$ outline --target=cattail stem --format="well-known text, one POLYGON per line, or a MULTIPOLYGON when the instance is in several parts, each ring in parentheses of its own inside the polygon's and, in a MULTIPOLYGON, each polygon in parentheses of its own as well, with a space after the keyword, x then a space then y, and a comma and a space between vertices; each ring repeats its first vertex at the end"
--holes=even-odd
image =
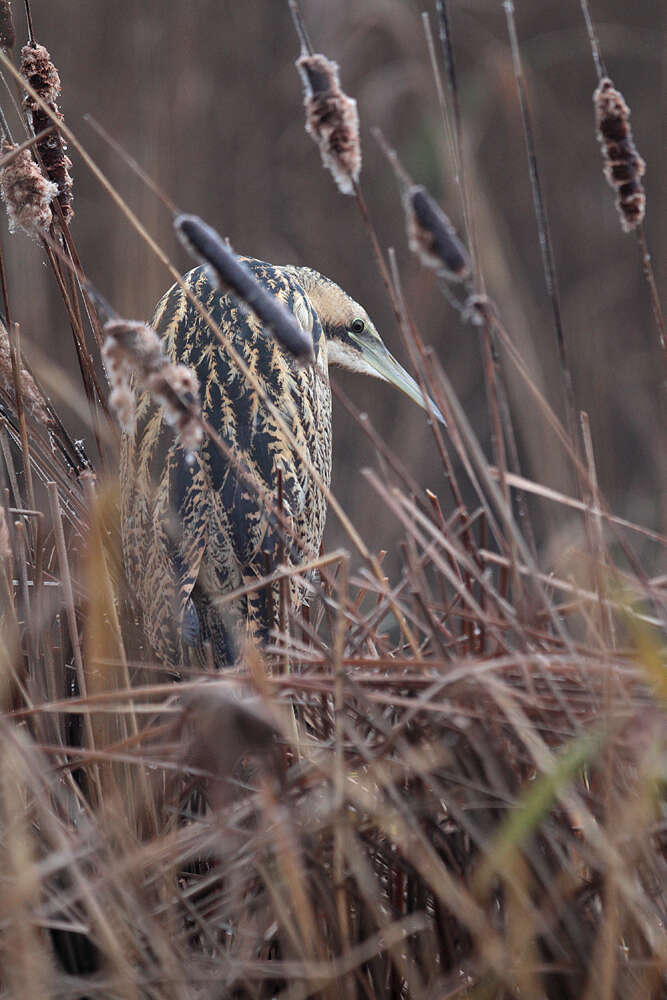
POLYGON ((308 35, 304 20, 299 7, 298 0, 288 0, 288 5, 295 29, 301 45, 302 54, 313 55, 313 48, 308 35))
POLYGON ((31 6, 30 0, 24 0, 24 4, 27 24, 28 32, 28 37, 30 45, 34 47, 36 46, 33 24, 31 6))
POLYGON ((640 248, 643 271, 648 285, 653 313, 658 333, 658 341, 663 353, 663 358, 667 373, 667 335, 664 316, 653 269, 651 255, 649 251, 643 222, 637 226, 637 238, 640 248))
POLYGON ((607 74, 600 47, 599 42, 590 11, 588 0, 580 0, 580 4, 590 42, 592 55, 598 80, 598 81, 607 76, 607 74))
POLYGON ((470 194, 463 162, 463 132, 455 58, 447 9, 446 0, 436 0, 436 10, 438 15, 440 39, 452 108, 453 126, 452 133, 454 140, 453 147, 454 151, 456 180, 460 190, 465 225, 466 241, 470 253, 472 270, 480 284, 478 290, 480 294, 484 294, 483 276, 478 270, 478 258, 476 232, 472 211, 470 194))
POLYGON ((551 306, 559 357, 569 432, 573 446, 577 451, 576 416, 573 383, 562 322, 559 289, 547 210, 543 195, 527 98, 521 57, 514 15, 514 6, 512 0, 504 0, 503 7, 505 11, 523 128, 530 180, 539 236, 539 241, 547 292, 551 306))

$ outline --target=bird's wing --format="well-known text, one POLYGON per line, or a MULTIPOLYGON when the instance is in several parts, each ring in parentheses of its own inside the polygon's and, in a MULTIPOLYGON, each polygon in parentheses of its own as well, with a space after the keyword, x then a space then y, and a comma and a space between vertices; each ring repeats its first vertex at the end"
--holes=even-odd
MULTIPOLYGON (((140 579, 139 596, 162 623, 152 631, 164 628, 167 616, 179 623, 196 581, 211 593, 225 593, 275 568, 284 552, 288 557, 299 549, 299 531, 312 488, 309 475, 275 418, 179 286, 173 286, 159 303, 152 323, 172 359, 194 368, 199 380, 203 414, 223 445, 206 435, 198 454, 188 463, 179 442, 165 440, 165 426, 160 413, 145 396, 139 401, 134 470, 127 470, 135 483, 136 498, 131 515, 137 528, 129 533, 140 541, 132 558, 135 580, 140 579), (286 536, 271 509, 278 501, 277 469, 282 469, 283 514, 290 529, 286 536), (155 598, 155 578, 146 580, 148 569, 170 579, 161 596, 155 598)), ((223 335, 240 354, 303 447, 310 447, 314 404, 312 369, 299 369, 250 312, 211 285, 206 268, 191 270, 184 280, 223 335)), ((295 278, 270 265, 249 260, 256 277, 298 315, 302 324, 307 316, 316 344, 322 335, 320 322, 295 278)), ((257 614, 250 601, 245 610, 249 616, 257 614)))

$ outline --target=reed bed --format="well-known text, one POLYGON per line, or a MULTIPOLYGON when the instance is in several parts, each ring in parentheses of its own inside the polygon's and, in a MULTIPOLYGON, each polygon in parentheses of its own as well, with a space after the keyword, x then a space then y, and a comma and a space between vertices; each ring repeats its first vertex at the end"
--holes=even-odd
MULTIPOLYGON (((237 661, 222 672, 210 664, 184 663, 176 676, 153 658, 121 562, 118 517, 118 417, 132 419, 132 376, 160 393, 173 427, 194 449, 206 433, 185 373, 172 371, 146 325, 120 319, 87 277, 72 234, 77 171, 89 170, 176 280, 178 271, 61 116, 59 74, 32 29, 17 70, 10 4, 0 4, 5 82, 0 188, 11 218, 30 233, 50 267, 64 305, 78 363, 78 384, 44 365, 15 320, 3 255, 26 253, 27 241, 5 240, 1 268, 4 321, 0 330, 0 742, 0 998, 347 998, 647 1000, 665 995, 665 612, 664 535, 615 514, 600 490, 589 415, 575 400, 549 224, 511 1, 504 4, 562 385, 564 419, 555 412, 531 374, 482 272, 449 13, 443 0, 426 17, 427 37, 460 184, 460 233, 417 177, 410 177, 389 137, 377 136, 398 179, 408 229, 394 238, 410 244, 443 294, 443 306, 479 344, 491 446, 482 445, 428 332, 416 327, 395 253, 383 251, 364 198, 356 103, 344 92, 345 74, 313 45, 295 0, 289 0, 300 43, 308 129, 342 192, 355 199, 369 240, 368 268, 377 267, 416 376, 447 422, 426 414, 442 471, 438 495, 416 481, 407 456, 395 453, 337 385, 334 391, 377 453, 377 466, 359 472, 403 533, 395 552, 372 551, 333 492, 328 502, 348 541, 305 566, 284 567, 256 587, 300 573, 311 594, 308 607, 292 613, 283 590, 269 646, 242 643, 237 661), (522 419, 544 423, 554 438, 574 484, 569 495, 522 473, 507 373, 524 386, 522 419), (549 506, 569 515, 570 548, 556 561, 537 543, 534 521, 549 506), (57 409, 63 392, 78 400, 81 434, 71 435, 57 409), (20 91, 23 133, 11 97, 20 91)), ((639 242, 654 321, 656 364, 661 364, 662 314, 644 228, 643 162, 634 144, 625 101, 609 81, 590 14, 584 4, 581 33, 588 29, 599 82, 590 133, 597 131, 624 228, 639 242)))

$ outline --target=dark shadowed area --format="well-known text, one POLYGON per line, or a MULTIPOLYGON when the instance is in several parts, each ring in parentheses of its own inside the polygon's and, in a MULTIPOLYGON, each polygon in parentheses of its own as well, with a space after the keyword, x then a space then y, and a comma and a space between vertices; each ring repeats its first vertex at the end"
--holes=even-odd
MULTIPOLYGON (((62 77, 65 120, 153 235, 183 271, 192 265, 174 236, 170 212, 82 117, 91 113, 156 182, 181 211, 198 213, 228 238, 235 250, 276 263, 308 264, 333 278, 366 307, 391 350, 408 362, 354 199, 339 194, 304 129, 301 85, 293 63, 299 51, 286 3, 154 0, 77 3, 33 0, 35 36, 48 47, 62 77)), ((543 0, 518 3, 516 13, 541 177, 553 236, 566 341, 573 372, 576 405, 590 414, 600 485, 616 513, 655 528, 661 523, 660 483, 664 483, 659 399, 660 355, 636 238, 621 231, 594 134, 592 94, 597 83, 579 4, 543 0)), ((490 439, 479 337, 446 303, 432 278, 409 253, 396 182, 370 131, 379 125, 415 179, 430 189, 462 232, 461 202, 441 119, 418 3, 395 0, 304 0, 303 12, 314 47, 340 63, 342 87, 359 103, 364 159, 361 182, 382 247, 395 246, 410 314, 446 369, 489 455, 490 439)), ((531 371, 557 412, 564 417, 554 326, 545 285, 504 12, 499 2, 454 2, 452 13, 468 174, 486 284, 531 371)), ((647 236, 664 299, 667 238, 665 12, 654 0, 626 3, 598 0, 594 10, 609 74, 630 104, 635 142, 646 162, 647 236)), ((86 271, 121 314, 145 319, 171 279, 72 150, 75 218, 71 227, 86 271)), ((21 234, 9 237, 3 215, 1 242, 8 248, 8 279, 27 347, 35 342, 48 357, 74 373, 76 364, 66 313, 40 248, 21 234)), ((343 373, 335 379, 382 433, 418 480, 450 503, 436 449, 421 411, 387 385, 343 373)), ((384 504, 379 506, 359 470, 375 461, 373 448, 338 403, 334 415, 334 489, 372 549, 390 548, 399 532, 384 504)), ((525 475, 567 492, 574 490, 555 439, 504 356, 525 475)), ((549 538, 560 548, 569 522, 560 509, 552 522, 540 524, 542 544, 549 538)), ((21 3, 14 3, 19 45, 26 36, 21 3)), ((343 543, 344 535, 331 516, 327 544, 343 543)), ((77 417, 69 413, 75 437, 82 433, 77 417)))

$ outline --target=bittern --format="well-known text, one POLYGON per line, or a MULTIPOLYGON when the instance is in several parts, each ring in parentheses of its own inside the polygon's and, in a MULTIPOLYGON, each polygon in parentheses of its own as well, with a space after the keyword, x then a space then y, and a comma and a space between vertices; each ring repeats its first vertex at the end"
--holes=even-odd
MULTIPOLYGON (((121 512, 124 559, 129 580, 143 612, 147 638, 156 656, 172 666, 187 661, 186 647, 193 645, 201 656, 209 642, 217 666, 230 662, 235 624, 245 620, 255 633, 266 634, 274 618, 279 585, 251 587, 259 579, 276 569, 281 559, 292 566, 318 556, 326 517, 326 501, 312 470, 329 487, 332 452, 332 411, 328 367, 332 363, 388 381, 424 407, 423 391, 388 351, 365 310, 332 281, 308 267, 276 266, 255 259, 240 258, 263 286, 295 314, 302 328, 312 335, 314 362, 302 367, 239 301, 214 286, 206 266, 193 269, 182 279, 222 333, 241 356, 284 421, 283 426, 231 358, 212 329, 177 283, 159 301, 152 322, 171 360, 192 367, 199 378, 202 413, 226 447, 206 435, 197 454, 187 455, 166 424, 160 408, 146 392, 138 400, 135 432, 123 436, 121 462, 121 512), (250 590, 227 603, 220 598, 246 586, 250 590), (269 495, 277 506, 280 479, 282 517, 266 499, 269 495)), ((304 599, 305 583, 292 576, 289 591, 291 606, 298 607, 304 599)))

